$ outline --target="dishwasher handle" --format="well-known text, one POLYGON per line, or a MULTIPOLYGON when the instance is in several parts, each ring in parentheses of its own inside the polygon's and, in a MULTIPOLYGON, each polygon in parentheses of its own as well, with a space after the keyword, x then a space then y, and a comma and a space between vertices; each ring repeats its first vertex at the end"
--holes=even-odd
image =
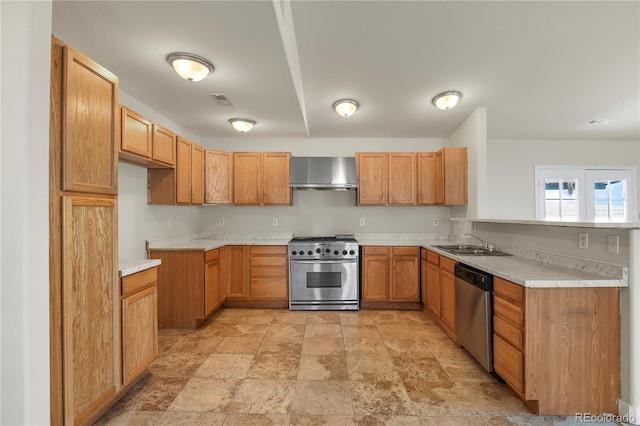
POLYGON ((454 274, 456 278, 475 286, 485 291, 493 291, 493 276, 483 271, 477 269, 470 266, 458 263, 455 266, 454 274))

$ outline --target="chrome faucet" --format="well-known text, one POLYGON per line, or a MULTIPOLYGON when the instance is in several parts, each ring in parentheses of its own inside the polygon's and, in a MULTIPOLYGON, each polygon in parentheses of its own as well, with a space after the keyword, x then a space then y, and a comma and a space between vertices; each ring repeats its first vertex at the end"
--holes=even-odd
POLYGON ((489 242, 482 239, 470 233, 465 233, 464 236, 470 237, 474 238, 482 243, 482 247, 486 249, 491 249, 490 246, 489 242))

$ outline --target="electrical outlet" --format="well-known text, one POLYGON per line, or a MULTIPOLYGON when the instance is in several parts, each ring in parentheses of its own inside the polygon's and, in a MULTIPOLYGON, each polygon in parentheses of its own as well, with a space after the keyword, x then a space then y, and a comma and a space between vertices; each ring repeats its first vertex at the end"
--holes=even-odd
POLYGON ((168 218, 167 222, 167 226, 169 227, 173 227, 174 223, 174 219, 172 218, 168 218))
POLYGON ((365 218, 360 218, 359 220, 360 226, 364 226, 365 224, 365 218))
POLYGON ((608 252, 611 253, 619 254, 619 236, 613 236, 611 235, 607 237, 608 245, 608 252))
POLYGON ((439 224, 439 220, 438 218, 434 218, 433 221, 433 225, 436 226, 439 224))
POLYGON ((219 217, 219 225, 222 226, 225 224, 225 219, 221 217, 220 219, 219 217))
POLYGON ((278 224, 278 220, 277 218, 273 218, 273 222, 272 220, 273 226, 277 226, 278 224))
POLYGON ((582 249, 588 249, 588 233, 580 233, 579 236, 579 248, 582 249))

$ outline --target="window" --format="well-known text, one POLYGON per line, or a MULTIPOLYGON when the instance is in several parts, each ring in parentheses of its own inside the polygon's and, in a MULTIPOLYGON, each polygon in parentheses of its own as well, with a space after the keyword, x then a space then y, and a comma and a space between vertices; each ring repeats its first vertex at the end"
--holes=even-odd
POLYGON ((636 178, 636 167, 591 167, 569 166, 536 166, 535 170, 536 190, 536 219, 556 221, 633 222, 637 219, 637 210, 635 186, 636 178))

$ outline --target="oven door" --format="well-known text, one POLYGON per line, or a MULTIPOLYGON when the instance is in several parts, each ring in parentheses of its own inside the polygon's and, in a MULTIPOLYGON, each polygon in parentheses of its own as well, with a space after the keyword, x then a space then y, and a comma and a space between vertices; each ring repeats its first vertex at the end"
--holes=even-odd
POLYGON ((357 259, 343 260, 290 260, 290 297, 292 305, 296 302, 315 303, 358 302, 358 263, 357 259))

